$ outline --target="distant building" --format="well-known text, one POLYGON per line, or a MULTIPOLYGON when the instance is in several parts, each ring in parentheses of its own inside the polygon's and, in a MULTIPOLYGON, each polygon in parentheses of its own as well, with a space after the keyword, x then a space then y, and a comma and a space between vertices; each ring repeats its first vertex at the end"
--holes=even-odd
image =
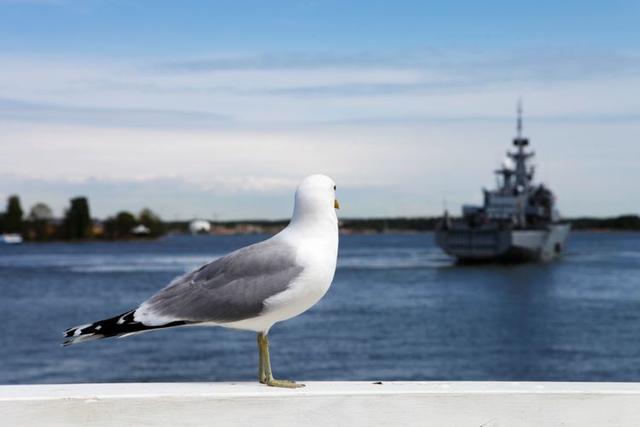
POLYGON ((105 234, 104 223, 101 221, 93 218, 91 227, 92 231, 92 235, 96 237, 101 237, 105 234))
POLYGON ((193 220, 189 225, 189 229, 192 234, 209 234, 211 230, 211 225, 208 221, 204 220, 193 220))
POLYGON ((5 244, 15 244, 22 243, 23 239, 21 235, 17 233, 3 233, 5 234, 0 234, 0 243, 5 244))
POLYGON ((142 224, 139 224, 131 230, 131 233, 138 236, 147 235, 149 235, 151 230, 146 226, 142 224))

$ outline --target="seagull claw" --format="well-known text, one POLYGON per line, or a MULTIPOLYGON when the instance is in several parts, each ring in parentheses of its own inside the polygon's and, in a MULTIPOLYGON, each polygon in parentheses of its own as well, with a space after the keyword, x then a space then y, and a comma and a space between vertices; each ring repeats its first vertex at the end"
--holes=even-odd
POLYGON ((295 381, 287 380, 283 380, 271 378, 266 380, 265 384, 269 386, 275 387, 288 388, 301 388, 306 386, 303 384, 296 383, 295 381))

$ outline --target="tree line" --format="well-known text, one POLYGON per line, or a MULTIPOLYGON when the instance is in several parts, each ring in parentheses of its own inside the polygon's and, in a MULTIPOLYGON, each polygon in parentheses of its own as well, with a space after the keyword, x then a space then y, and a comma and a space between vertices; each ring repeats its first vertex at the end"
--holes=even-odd
MULTIPOLYGON (((18 195, 8 196, 5 212, 0 212, 0 234, 9 233, 21 234, 25 240, 39 241, 60 240, 125 239, 140 237, 152 238, 164 235, 167 231, 188 232, 188 221, 176 221, 165 223, 158 215, 147 207, 136 215, 127 211, 121 211, 107 218, 103 221, 98 221, 91 218, 89 203, 87 197, 76 197, 71 199, 62 218, 55 218, 52 209, 44 203, 35 203, 26 215, 23 209, 18 195)), ((341 219, 341 230, 354 233, 415 232, 434 231, 439 221, 440 217, 423 217, 421 218, 375 218, 341 219)), ((597 218, 587 217, 568 219, 575 230, 592 230, 596 229, 630 231, 640 231, 640 215, 623 215, 609 218, 597 218)), ((284 227, 288 221, 283 220, 269 221, 251 220, 249 221, 217 221, 213 223, 218 227, 242 230, 242 226, 251 225, 265 232, 271 233, 284 227)))
POLYGON ((166 226, 160 217, 147 207, 136 215, 127 211, 121 211, 103 221, 98 221, 91 218, 89 203, 87 197, 76 197, 71 199, 61 219, 55 218, 52 210, 47 204, 39 202, 33 205, 26 216, 22 208, 19 196, 13 195, 8 197, 5 211, 0 213, 0 233, 14 233, 22 235, 26 240, 40 241, 57 240, 121 239, 137 237, 158 237, 165 234, 167 230, 166 226))

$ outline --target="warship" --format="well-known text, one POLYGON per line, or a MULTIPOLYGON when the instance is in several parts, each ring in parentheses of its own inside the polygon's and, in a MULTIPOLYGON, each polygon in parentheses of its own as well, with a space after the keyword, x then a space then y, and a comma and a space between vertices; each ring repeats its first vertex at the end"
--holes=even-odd
POLYGON ((454 257, 460 262, 509 262, 548 261, 557 257, 563 252, 570 229, 570 224, 562 222, 556 206, 556 199, 551 190, 542 184, 534 184, 534 166, 529 164, 535 153, 527 150, 530 141, 522 135, 522 108, 519 102, 517 110, 517 134, 513 141, 514 151, 508 151, 502 167, 495 171, 497 178, 497 188, 493 190, 483 190, 484 202, 482 206, 463 205, 461 218, 451 218, 446 210, 436 230, 436 242, 446 253, 454 257))

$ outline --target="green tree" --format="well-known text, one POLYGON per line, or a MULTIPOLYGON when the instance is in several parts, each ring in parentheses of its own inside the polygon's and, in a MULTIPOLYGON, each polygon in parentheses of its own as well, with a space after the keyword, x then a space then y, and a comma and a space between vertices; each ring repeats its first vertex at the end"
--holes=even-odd
POLYGON ((82 239, 91 237, 92 233, 92 223, 90 215, 89 204, 86 197, 77 197, 70 200, 70 208, 66 211, 63 225, 64 237, 70 239, 82 239))
POLYGON ((126 236, 130 235, 133 228, 137 225, 137 221, 134 215, 127 211, 120 211, 116 216, 116 229, 119 236, 126 236))
POLYGON ((44 240, 54 233, 50 229, 50 222, 53 218, 53 213, 50 207, 43 203, 36 203, 31 209, 28 218, 29 222, 28 227, 28 235, 30 239, 44 240))
POLYGON ((21 207, 19 198, 17 195, 13 195, 8 198, 7 207, 6 213, 4 214, 3 227, 5 232, 12 233, 18 233, 22 232, 23 226, 23 211, 21 207))
POLYGON ((134 215, 127 211, 121 211, 116 214, 115 217, 108 217, 104 224, 106 237, 113 239, 130 237, 132 230, 138 223, 134 215))
POLYGON ((39 202, 32 206, 29 215, 29 220, 34 221, 49 221, 53 219, 53 212, 47 204, 39 202))
POLYGON ((166 233, 166 227, 161 218, 150 209, 145 207, 140 213, 138 217, 139 223, 147 227, 150 231, 149 235, 152 237, 157 237, 162 235, 166 233))

